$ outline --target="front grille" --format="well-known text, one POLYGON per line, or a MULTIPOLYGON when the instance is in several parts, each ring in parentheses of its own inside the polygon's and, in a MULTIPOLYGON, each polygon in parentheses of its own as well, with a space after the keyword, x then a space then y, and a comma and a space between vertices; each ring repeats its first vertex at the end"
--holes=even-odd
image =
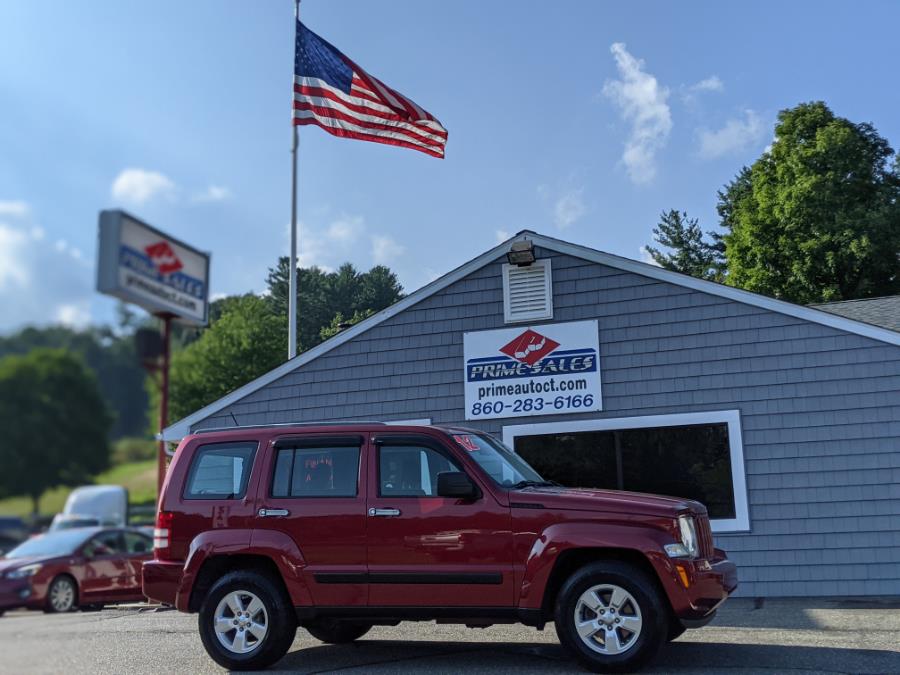
POLYGON ((714 553, 714 542, 709 520, 708 516, 704 515, 695 517, 701 557, 707 559, 713 558, 714 553))

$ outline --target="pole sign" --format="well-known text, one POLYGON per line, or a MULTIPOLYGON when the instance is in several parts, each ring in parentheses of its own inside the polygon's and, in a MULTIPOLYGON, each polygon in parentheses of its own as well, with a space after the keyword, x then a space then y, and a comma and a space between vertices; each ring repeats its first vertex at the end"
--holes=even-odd
POLYGON ((114 296, 142 307, 152 314, 172 315, 181 322, 201 326, 206 325, 208 320, 209 267, 210 255, 191 247, 120 210, 107 210, 100 213, 97 287, 99 292, 114 296))
POLYGON ((602 410, 599 352, 598 321, 593 320, 464 333, 465 400, 467 420, 588 412, 602 410))

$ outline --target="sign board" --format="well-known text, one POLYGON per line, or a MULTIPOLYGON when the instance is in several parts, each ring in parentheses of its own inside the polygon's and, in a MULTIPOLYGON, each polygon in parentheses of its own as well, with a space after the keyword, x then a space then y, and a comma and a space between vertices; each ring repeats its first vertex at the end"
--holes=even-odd
POLYGON ((114 296, 142 307, 152 314, 170 314, 181 322, 196 325, 206 325, 208 318, 209 268, 210 256, 167 235, 120 210, 107 210, 100 213, 97 287, 99 292, 114 296))
POLYGON ((599 350, 598 323, 594 320, 464 333, 465 403, 467 420, 588 412, 602 410, 599 350))

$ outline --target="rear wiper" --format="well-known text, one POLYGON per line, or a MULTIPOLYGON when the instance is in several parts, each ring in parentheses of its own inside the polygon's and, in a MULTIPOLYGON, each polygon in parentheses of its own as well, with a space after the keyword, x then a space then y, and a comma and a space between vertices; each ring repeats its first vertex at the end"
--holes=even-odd
POLYGON ((542 480, 538 481, 532 480, 523 480, 516 483, 511 486, 512 489, 520 489, 528 487, 560 487, 559 483, 554 481, 542 480))

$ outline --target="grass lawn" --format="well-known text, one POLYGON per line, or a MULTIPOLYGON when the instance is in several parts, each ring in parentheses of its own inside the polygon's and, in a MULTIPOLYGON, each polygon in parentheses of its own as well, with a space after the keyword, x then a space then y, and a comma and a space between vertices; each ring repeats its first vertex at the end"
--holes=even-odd
MULTIPOLYGON (((128 489, 131 504, 153 503, 156 498, 156 460, 149 460, 119 465, 95 477, 94 482, 98 484, 109 484, 122 485, 128 489)), ((40 500, 40 511, 42 515, 51 516, 61 511, 72 487, 60 487, 45 491, 40 500)), ((15 497, 0 500, 0 515, 29 516, 31 511, 31 500, 27 497, 15 497)))

